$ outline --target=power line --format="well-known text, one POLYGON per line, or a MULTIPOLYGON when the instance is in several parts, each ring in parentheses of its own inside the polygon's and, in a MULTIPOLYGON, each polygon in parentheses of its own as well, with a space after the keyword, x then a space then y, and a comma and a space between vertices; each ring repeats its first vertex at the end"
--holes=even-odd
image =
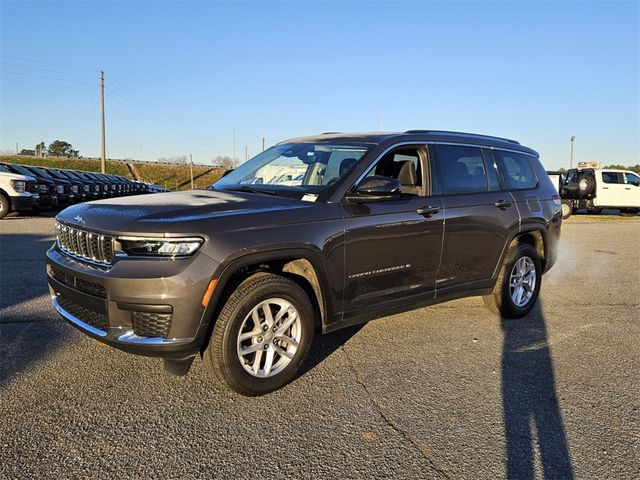
POLYGON ((0 57, 4 57, 29 62, 41 64, 45 64, 52 65, 65 68, 80 70, 90 71, 95 73, 96 69, 90 69, 85 67, 71 66, 53 62, 34 59, 12 55, 0 54, 0 57))
POLYGON ((0 73, 23 76, 39 79, 52 80, 63 82, 67 82, 79 84, 84 85, 91 85, 94 84, 87 81, 84 81, 54 77, 29 73, 18 72, 14 72, 0 69, 0 73))
POLYGON ((80 90, 93 91, 95 88, 84 87, 80 87, 68 85, 62 85, 50 83, 39 82, 35 82, 26 80, 18 79, 7 78, 3 78, 2 81, 10 81, 21 84, 28 84, 44 86, 49 86, 67 88, 75 89, 80 90))
POLYGON ((96 74, 92 75, 87 73, 78 73, 59 70, 54 70, 45 68, 35 67, 28 65, 24 65, 13 63, 0 61, 0 65, 5 65, 10 67, 25 68, 31 70, 41 71, 60 74, 76 76, 89 78, 93 78, 96 74))

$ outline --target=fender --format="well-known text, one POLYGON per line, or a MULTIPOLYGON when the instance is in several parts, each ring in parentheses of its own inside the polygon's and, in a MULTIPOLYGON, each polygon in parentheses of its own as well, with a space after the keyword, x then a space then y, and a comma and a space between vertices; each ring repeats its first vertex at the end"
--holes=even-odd
POLYGON ((528 222, 512 228, 503 247, 502 251, 491 278, 495 282, 500 272, 500 269, 503 264, 508 252, 508 249, 514 239, 519 235, 529 232, 537 232, 541 234, 546 257, 547 253, 547 247, 548 245, 546 227, 547 223, 544 219, 540 218, 538 219, 530 219, 528 222))
POLYGON ((276 249, 269 249, 261 251, 253 250, 249 253, 240 252, 225 259, 210 278, 218 280, 212 297, 203 313, 201 324, 208 323, 210 328, 201 330, 211 330, 211 326, 215 323, 215 317, 224 304, 222 296, 230 280, 239 269, 251 265, 272 261, 304 258, 309 261, 314 268, 322 294, 321 317, 321 327, 324 332, 330 319, 334 312, 326 270, 324 258, 319 250, 311 248, 307 245, 298 245, 292 246, 282 246, 276 249))

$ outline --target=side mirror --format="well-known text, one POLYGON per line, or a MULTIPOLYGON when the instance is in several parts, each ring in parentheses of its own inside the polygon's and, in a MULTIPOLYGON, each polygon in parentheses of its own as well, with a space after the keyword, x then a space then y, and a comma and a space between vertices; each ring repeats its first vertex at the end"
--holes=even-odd
POLYGON ((398 179, 382 176, 369 176, 361 184, 356 187, 355 193, 349 193, 345 199, 353 203, 361 203, 399 198, 401 195, 401 185, 398 179))

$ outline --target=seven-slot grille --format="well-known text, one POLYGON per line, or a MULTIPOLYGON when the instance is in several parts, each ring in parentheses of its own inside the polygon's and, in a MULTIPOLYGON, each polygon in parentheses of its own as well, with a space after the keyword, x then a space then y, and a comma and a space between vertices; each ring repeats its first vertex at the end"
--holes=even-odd
POLYGON ((71 227, 60 223, 56 223, 56 236, 59 249, 71 256, 89 263, 107 267, 112 265, 113 258, 113 237, 92 232, 82 229, 71 227))

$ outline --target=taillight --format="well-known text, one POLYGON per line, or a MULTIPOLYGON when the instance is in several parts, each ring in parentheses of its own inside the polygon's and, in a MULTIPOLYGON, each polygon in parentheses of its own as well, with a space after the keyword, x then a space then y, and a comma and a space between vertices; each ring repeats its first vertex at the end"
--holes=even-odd
POLYGON ((557 207, 561 206, 561 199, 560 195, 554 195, 552 196, 552 200, 554 204, 554 205, 559 206, 557 207))

